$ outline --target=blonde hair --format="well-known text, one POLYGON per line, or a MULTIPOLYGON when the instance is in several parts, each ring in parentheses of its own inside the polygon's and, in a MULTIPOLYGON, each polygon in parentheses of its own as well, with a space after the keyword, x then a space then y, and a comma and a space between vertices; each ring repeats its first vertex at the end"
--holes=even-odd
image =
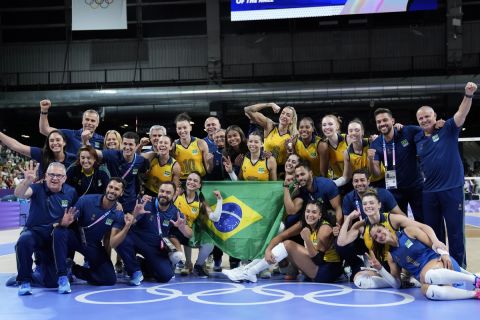
POLYGON ((116 150, 121 150, 122 146, 122 141, 123 141, 121 136, 119 132, 115 130, 110 130, 108 131, 107 131, 104 137, 104 149, 106 149, 108 135, 111 134, 113 134, 115 137, 118 143, 118 149, 116 150))
POLYGON ((283 108, 289 108, 292 112, 292 121, 290 125, 288 126, 289 134, 293 136, 298 134, 297 124, 298 120, 298 117, 295 108, 291 106, 287 106, 283 108))

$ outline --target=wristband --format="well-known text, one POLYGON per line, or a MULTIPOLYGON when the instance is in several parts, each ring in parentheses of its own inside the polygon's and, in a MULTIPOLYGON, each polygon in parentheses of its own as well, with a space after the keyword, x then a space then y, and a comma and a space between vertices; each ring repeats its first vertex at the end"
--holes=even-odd
POLYGON ((47 112, 41 111, 40 114, 43 115, 48 115, 48 110, 47 112))
POLYGON ((467 98, 473 98, 474 95, 472 94, 473 95, 465 94, 463 95, 467 98))

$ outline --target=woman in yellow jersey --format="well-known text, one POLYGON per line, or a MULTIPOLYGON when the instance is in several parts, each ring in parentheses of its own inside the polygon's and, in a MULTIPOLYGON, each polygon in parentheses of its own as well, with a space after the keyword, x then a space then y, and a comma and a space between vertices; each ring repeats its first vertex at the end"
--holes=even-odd
MULTIPOLYGON (((309 117, 303 117, 299 123, 299 135, 294 144, 294 151, 301 159, 309 162, 315 176, 326 176, 327 173, 328 163, 325 159, 326 149, 326 143, 322 141, 320 137, 315 132, 315 127, 313 119, 309 117)), ((289 149, 287 143, 287 150, 289 149)))
POLYGON ((180 165, 181 169, 181 180, 185 180, 190 172, 197 171, 203 177, 207 172, 211 172, 213 165, 213 155, 208 152, 208 146, 205 140, 190 136, 192 128, 191 123, 191 118, 185 113, 180 113, 175 119, 176 130, 179 137, 173 144, 173 155, 180 165))
POLYGON ((322 213, 321 204, 315 202, 309 202, 306 206, 302 220, 279 234, 272 239, 266 249, 264 258, 255 260, 243 268, 238 268, 231 270, 224 270, 223 272, 231 280, 236 282, 241 281, 257 282, 256 274, 269 267, 269 265, 281 261, 286 257, 304 273, 309 278, 316 282, 334 282, 343 272, 341 260, 335 250, 334 242, 333 227, 335 224, 335 218, 327 213, 322 213), (305 246, 299 244, 289 239, 299 234, 305 242, 305 246))
POLYGON ((224 163, 225 169, 233 181, 239 180, 258 181, 273 181, 277 179, 277 165, 274 157, 273 156, 266 158, 262 152, 263 142, 263 137, 259 131, 254 131, 249 136, 247 144, 249 152, 244 156, 240 169, 239 175, 238 179, 235 172, 234 172, 232 163, 227 159, 224 163))
MULTIPOLYGON (((351 143, 344 152, 344 169, 342 177, 335 180, 336 186, 342 186, 349 182, 352 177, 353 170, 365 169, 368 170, 368 151, 370 148, 369 140, 364 138, 364 130, 363 123, 358 119, 353 119, 348 126, 348 136, 351 142, 351 143)), ((382 164, 381 169, 381 173, 378 177, 371 174, 369 178, 372 186, 377 187, 384 187, 384 183, 385 169, 382 164)))
POLYGON ((278 105, 274 103, 262 103, 245 107, 244 109, 245 113, 249 119, 263 128, 264 132, 265 142, 264 146, 265 152, 271 152, 281 169, 285 163, 287 156, 286 144, 292 141, 293 138, 297 136, 297 115, 295 109, 289 106, 284 107, 282 111, 278 105), (276 113, 280 112, 279 123, 276 123, 261 113, 259 111, 269 107, 276 113))
MULTIPOLYGON (((368 219, 355 222, 360 216, 360 212, 356 210, 346 216, 337 239, 337 247, 345 247, 354 242, 358 237, 363 236, 365 247, 365 253, 373 249, 373 241, 370 232, 371 225, 381 224, 393 232, 402 229, 413 226, 422 229, 432 240, 434 247, 446 250, 446 246, 438 240, 432 228, 428 226, 415 221, 401 214, 380 213, 381 204, 377 194, 374 190, 369 190, 362 195, 362 206, 368 219)), ((373 270, 358 271, 354 276, 354 283, 361 288, 374 288, 395 287, 400 285, 390 278, 382 276, 383 274, 373 270)), ((388 247, 383 253, 377 252, 377 258, 381 255, 385 257, 384 266, 388 271, 388 247)))
MULTIPOLYGON (((202 178, 198 172, 191 172, 187 178, 184 192, 175 199, 174 204, 184 215, 186 219, 186 224, 191 228, 196 219, 204 215, 206 219, 209 219, 215 222, 219 221, 221 215, 223 200, 219 191, 215 189, 214 193, 217 199, 217 203, 215 211, 211 209, 200 190, 202 185, 202 178)), ((179 250, 179 244, 183 244, 186 258, 185 264, 181 271, 182 275, 188 275, 193 268, 194 274, 199 277, 208 277, 208 273, 205 269, 205 263, 213 248, 213 244, 202 244, 199 248, 199 253, 195 264, 192 268, 191 253, 191 248, 188 246, 189 242, 187 238, 181 235, 176 235, 176 239, 172 241, 179 250)))
POLYGON ((322 132, 325 138, 325 142, 327 143, 327 154, 325 157, 328 164, 328 177, 332 179, 337 179, 343 175, 344 161, 344 152, 347 148, 349 142, 347 141, 348 137, 344 134, 340 134, 341 120, 337 116, 330 114, 323 116, 321 123, 322 132))
POLYGON ((180 179, 181 169, 179 163, 174 158, 169 155, 172 148, 172 141, 170 137, 166 135, 159 137, 156 147, 157 152, 151 152, 143 153, 142 156, 150 161, 150 169, 147 175, 145 186, 145 193, 155 198, 158 193, 159 187, 161 183, 170 181, 176 184, 178 190, 180 186, 180 179))

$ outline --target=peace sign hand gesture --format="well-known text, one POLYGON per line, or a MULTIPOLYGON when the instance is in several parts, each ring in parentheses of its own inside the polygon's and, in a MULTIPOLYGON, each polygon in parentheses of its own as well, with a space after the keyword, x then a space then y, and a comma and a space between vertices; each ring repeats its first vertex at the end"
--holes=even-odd
POLYGON ((382 269, 382 265, 381 264, 376 257, 373 251, 371 250, 369 250, 369 253, 365 253, 369 260, 370 265, 377 270, 381 270, 382 269))

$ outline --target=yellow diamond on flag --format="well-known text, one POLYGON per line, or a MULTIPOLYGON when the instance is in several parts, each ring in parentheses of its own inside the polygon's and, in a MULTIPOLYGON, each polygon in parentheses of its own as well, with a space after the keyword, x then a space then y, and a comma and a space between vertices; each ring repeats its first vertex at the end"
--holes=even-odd
MULTIPOLYGON (((210 230, 224 241, 263 218, 262 215, 247 205, 235 196, 229 196, 223 200, 222 211, 220 219, 218 222, 214 222, 208 219, 206 223, 210 230)), ((215 211, 216 205, 211 207, 215 211)))

